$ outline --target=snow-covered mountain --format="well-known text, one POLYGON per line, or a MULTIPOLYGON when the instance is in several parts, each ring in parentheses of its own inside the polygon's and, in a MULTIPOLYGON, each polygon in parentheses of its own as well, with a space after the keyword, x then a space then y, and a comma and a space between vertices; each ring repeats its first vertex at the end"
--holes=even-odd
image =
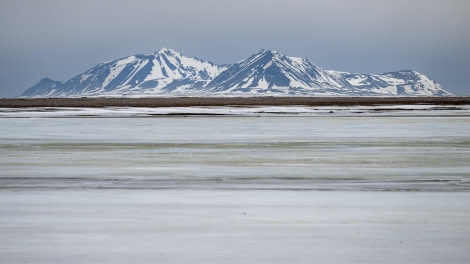
POLYGON ((284 56, 272 50, 262 50, 248 58, 232 65, 217 65, 210 62, 184 56, 173 50, 164 48, 157 52, 147 55, 136 55, 101 64, 63 83, 51 80, 47 78, 42 80, 37 84, 24 92, 21 96, 26 97, 70 97, 93 96, 131 96, 135 97, 156 96, 180 96, 185 95, 194 96, 269 95, 329 96, 440 96, 451 95, 438 84, 426 76, 414 71, 402 71, 379 74, 358 74, 326 70, 315 65, 306 59, 284 56))
POLYGON ((348 93, 348 85, 339 78, 316 66, 306 59, 284 56, 272 50, 261 50, 260 52, 252 56, 247 59, 235 64, 227 70, 223 72, 208 84, 208 89, 215 92, 237 92, 261 94, 269 93, 290 94, 310 95, 324 94, 331 95, 348 93))
POLYGON ((44 97, 50 94, 54 91, 62 88, 63 84, 62 82, 58 81, 51 80, 50 78, 44 78, 38 83, 24 92, 21 96, 24 97, 44 97))
POLYGON ((214 64, 210 62, 184 56, 173 50, 164 48, 159 51, 148 55, 136 55, 100 64, 93 68, 63 83, 58 82, 54 82, 48 79, 44 79, 40 82, 23 93, 22 96, 33 97, 62 97, 85 96, 142 96, 166 93, 183 92, 200 89, 228 67, 214 64))
POLYGON ((415 71, 407 70, 392 72, 380 74, 358 74, 333 71, 327 71, 331 74, 340 79, 351 87, 351 92, 353 95, 370 96, 382 95, 387 96, 399 95, 422 96, 448 96, 452 94, 442 88, 442 86, 423 74, 415 71))

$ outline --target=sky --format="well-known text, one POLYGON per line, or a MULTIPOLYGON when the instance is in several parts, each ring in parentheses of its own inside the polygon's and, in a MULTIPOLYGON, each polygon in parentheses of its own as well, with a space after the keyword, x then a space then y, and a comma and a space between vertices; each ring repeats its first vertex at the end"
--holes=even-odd
POLYGON ((159 50, 164 47, 171 48, 189 57, 196 57, 220 64, 228 64, 242 60, 263 49, 273 49, 284 55, 306 58, 318 66, 327 69, 359 73, 379 73, 409 69, 418 71, 428 76, 456 95, 470 95, 468 80, 470 73, 470 1, 466 0, 241 0, 234 1, 214 0, 44 0, 0 0, 0 97, 16 97, 45 77, 60 81, 65 81, 103 62, 137 54, 148 54, 159 50))

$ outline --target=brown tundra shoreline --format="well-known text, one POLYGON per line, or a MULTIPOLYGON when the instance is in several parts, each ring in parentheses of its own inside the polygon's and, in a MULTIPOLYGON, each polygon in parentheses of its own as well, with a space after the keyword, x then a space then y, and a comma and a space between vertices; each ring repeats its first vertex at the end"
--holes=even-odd
POLYGON ((121 98, 84 97, 80 98, 6 98, 0 99, 0 107, 6 108, 29 107, 176 107, 199 106, 285 106, 294 105, 317 106, 332 106, 375 105, 412 105, 419 104, 442 105, 463 105, 470 104, 470 97, 163 97, 141 98, 121 98))

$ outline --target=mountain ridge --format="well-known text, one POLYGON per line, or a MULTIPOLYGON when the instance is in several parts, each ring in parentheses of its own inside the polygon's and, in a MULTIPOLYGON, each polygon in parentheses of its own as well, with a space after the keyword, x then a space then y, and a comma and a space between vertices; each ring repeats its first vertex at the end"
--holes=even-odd
POLYGON ((307 59, 282 55, 274 50, 267 50, 263 49, 247 58, 231 65, 220 65, 193 57, 187 57, 174 50, 167 48, 163 48, 158 51, 144 55, 133 55, 102 63, 64 82, 60 82, 45 78, 24 92, 20 97, 80 97, 84 96, 135 97, 168 96, 225 96, 230 95, 252 96, 263 95, 296 96, 447 96, 452 95, 433 80, 421 73, 410 70, 397 71, 380 74, 363 74, 343 72, 331 70, 324 70, 307 59))

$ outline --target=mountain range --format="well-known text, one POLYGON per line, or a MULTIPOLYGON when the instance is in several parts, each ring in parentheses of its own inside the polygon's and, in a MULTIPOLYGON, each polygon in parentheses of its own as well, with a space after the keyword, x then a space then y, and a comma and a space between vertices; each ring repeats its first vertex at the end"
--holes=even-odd
POLYGON ((86 96, 129 97, 172 96, 246 96, 266 95, 293 96, 447 96, 451 94, 430 78, 416 71, 407 70, 378 74, 360 74, 321 69, 307 59, 282 55, 273 50, 262 50, 246 59, 231 65, 219 65, 196 58, 185 56, 171 49, 164 48, 156 52, 145 55, 135 55, 100 64, 81 74, 65 82, 56 81, 46 78, 24 92, 20 97, 81 97, 86 96))

